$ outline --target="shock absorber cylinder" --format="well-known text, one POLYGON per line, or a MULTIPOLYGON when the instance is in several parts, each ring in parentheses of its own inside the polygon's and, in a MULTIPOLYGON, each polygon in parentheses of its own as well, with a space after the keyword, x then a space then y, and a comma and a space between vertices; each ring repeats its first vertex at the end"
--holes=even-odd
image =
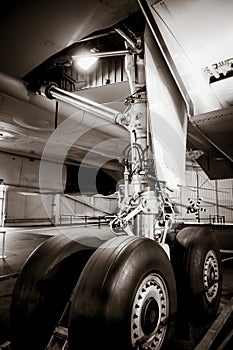
POLYGON ((131 90, 131 95, 130 122, 129 126, 131 134, 131 177, 130 181, 131 187, 131 191, 133 194, 138 193, 145 204, 145 209, 135 217, 133 225, 134 234, 147 237, 154 238, 154 228, 156 219, 158 212, 158 204, 155 192, 154 184, 146 175, 145 163, 147 160, 147 152, 149 145, 147 125, 147 103, 146 84, 144 66, 144 60, 138 54, 130 55, 126 55, 125 62, 126 71, 128 75, 129 82, 131 90))

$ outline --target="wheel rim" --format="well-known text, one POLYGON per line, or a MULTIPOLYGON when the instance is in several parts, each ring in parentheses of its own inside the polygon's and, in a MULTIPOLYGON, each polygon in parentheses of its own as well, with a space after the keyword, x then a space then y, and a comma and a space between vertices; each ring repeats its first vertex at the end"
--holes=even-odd
POLYGON ((218 260, 216 254, 213 250, 210 250, 207 254, 205 259, 204 266, 204 288, 206 297, 209 302, 212 302, 216 297, 218 293, 219 281, 219 269, 218 260))
POLYGON ((159 350, 163 343, 167 328, 167 323, 169 312, 169 300, 167 287, 161 277, 156 274, 149 274, 142 282, 137 291, 133 304, 131 319, 131 340, 134 348, 159 350))

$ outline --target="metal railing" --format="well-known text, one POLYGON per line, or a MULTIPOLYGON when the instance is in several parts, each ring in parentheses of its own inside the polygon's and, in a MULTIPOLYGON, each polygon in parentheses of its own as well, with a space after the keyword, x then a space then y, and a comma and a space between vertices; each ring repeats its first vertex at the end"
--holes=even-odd
POLYGON ((216 224, 225 225, 225 216, 217 215, 209 215, 209 220, 210 224, 216 224))
POLYGON ((81 216, 70 214, 61 214, 60 217, 60 225, 64 224, 73 225, 82 225, 86 227, 86 226, 91 225, 98 225, 99 229, 101 226, 102 225, 106 225, 108 222, 107 218, 104 216, 90 216, 84 215, 86 216, 81 216))

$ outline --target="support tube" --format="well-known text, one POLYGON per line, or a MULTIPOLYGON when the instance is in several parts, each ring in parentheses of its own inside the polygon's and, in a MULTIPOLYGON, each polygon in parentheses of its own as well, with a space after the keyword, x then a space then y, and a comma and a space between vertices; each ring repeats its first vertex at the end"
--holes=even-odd
POLYGON ((118 120, 122 117, 121 113, 113 109, 85 98, 58 88, 54 83, 53 83, 41 90, 41 94, 44 94, 47 98, 59 100, 65 102, 83 110, 90 113, 94 114, 99 117, 114 123, 118 123, 118 120))

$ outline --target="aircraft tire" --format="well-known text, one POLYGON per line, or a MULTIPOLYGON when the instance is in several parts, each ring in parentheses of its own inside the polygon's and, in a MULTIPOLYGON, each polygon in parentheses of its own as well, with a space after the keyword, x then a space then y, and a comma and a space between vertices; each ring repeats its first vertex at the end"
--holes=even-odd
POLYGON ((130 350, 135 348, 156 350, 164 348, 172 337, 174 330, 176 307, 176 286, 173 270, 165 251, 155 242, 148 238, 121 236, 112 239, 100 246, 88 261, 83 270, 73 294, 71 304, 69 332, 69 349, 74 350, 78 348, 88 350, 95 348, 118 350, 130 350))
POLYGON ((209 229, 202 227, 187 227, 179 231, 176 236, 171 249, 171 262, 173 266, 176 278, 177 286, 178 310, 179 319, 188 319, 194 325, 199 326, 207 324, 213 320, 217 313, 220 302, 222 287, 222 273, 220 251, 216 239, 209 229))
POLYGON ((71 238, 62 234, 50 238, 35 249, 25 263, 16 282, 13 292, 12 301, 10 311, 10 319, 12 334, 12 345, 15 350, 44 350, 54 329, 58 322, 76 284, 80 274, 87 261, 99 245, 104 243, 95 237, 89 237, 87 243, 77 235, 71 238))

